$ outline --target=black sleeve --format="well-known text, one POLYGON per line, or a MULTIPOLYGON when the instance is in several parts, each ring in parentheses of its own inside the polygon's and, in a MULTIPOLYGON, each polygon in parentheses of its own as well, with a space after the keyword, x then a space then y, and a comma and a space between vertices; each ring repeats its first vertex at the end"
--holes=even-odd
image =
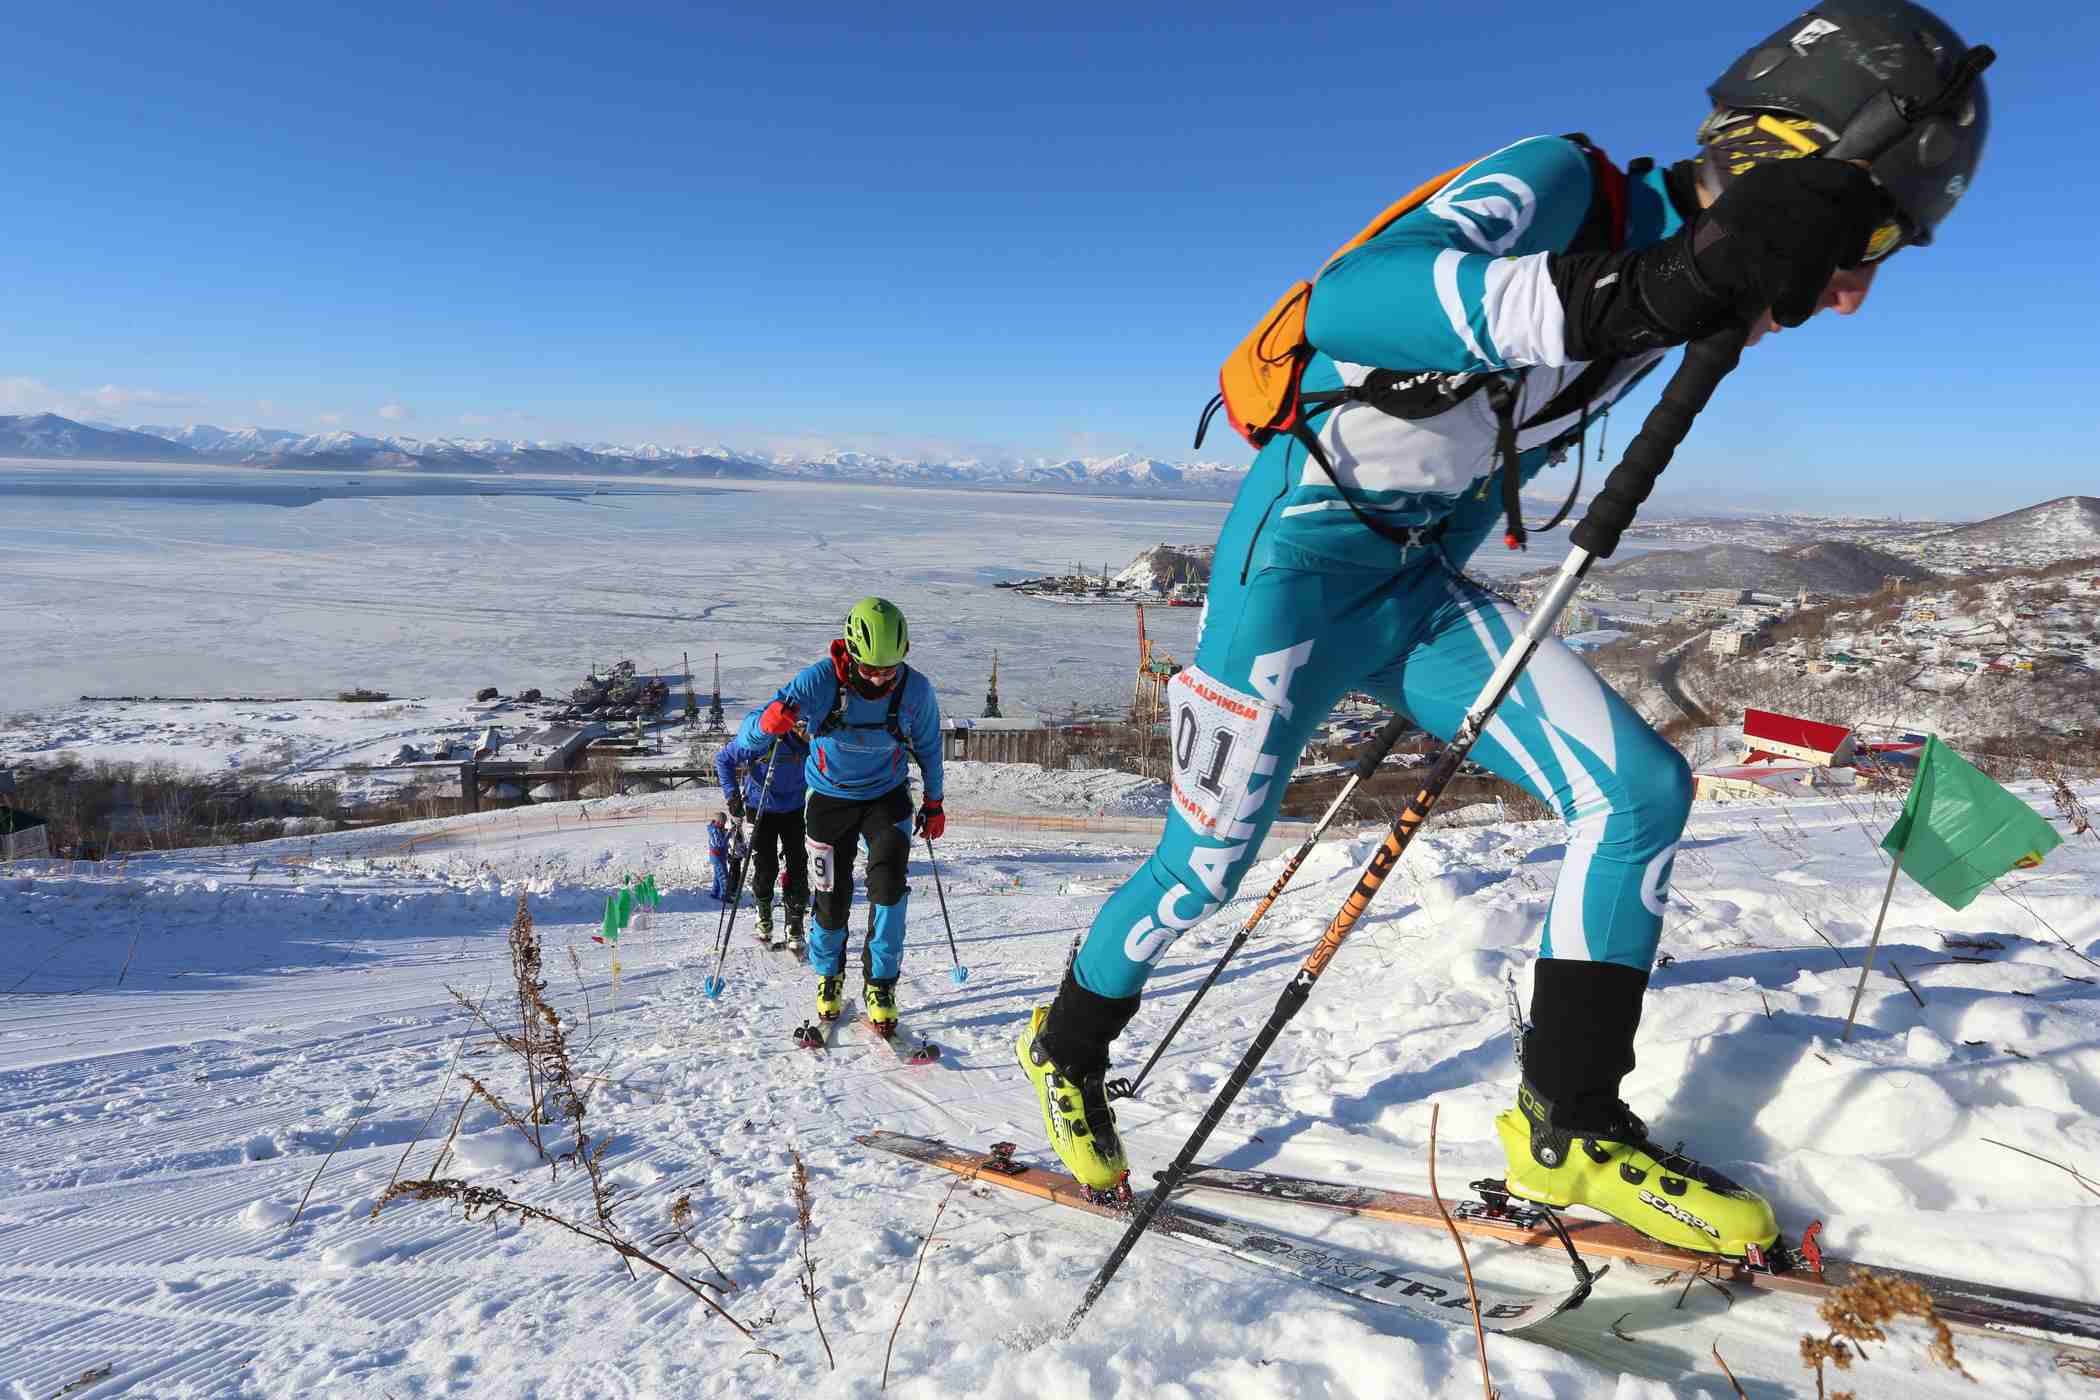
POLYGON ((1633 354, 1681 344, 1718 327, 1725 319, 1729 303, 1704 281, 1693 258, 1691 240, 1696 224, 1649 248, 1608 253, 1549 255, 1548 271, 1563 306, 1565 347, 1569 360, 1586 361, 1633 354))

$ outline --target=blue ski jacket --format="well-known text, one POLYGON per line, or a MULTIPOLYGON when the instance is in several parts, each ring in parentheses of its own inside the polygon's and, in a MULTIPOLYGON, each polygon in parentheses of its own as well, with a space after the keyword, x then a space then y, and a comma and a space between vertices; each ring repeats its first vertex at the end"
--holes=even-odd
POLYGON ((714 761, 718 779, 725 794, 736 786, 739 766, 745 771, 741 788, 747 809, 753 812, 787 812, 801 809, 806 799, 805 766, 811 746, 792 733, 778 738, 779 761, 768 786, 768 758, 774 751, 775 738, 761 731, 762 708, 745 714, 734 737, 718 751, 714 761))
POLYGON ((814 792, 845 799, 867 799, 883 795, 910 781, 908 758, 917 762, 923 776, 925 799, 940 800, 944 790, 939 709, 932 685, 922 674, 906 665, 898 682, 902 695, 865 699, 844 682, 846 656, 844 640, 835 640, 829 657, 804 669, 775 693, 774 702, 794 705, 809 728, 814 743, 804 769, 808 786, 814 792), (893 705, 896 734, 891 730, 893 705))

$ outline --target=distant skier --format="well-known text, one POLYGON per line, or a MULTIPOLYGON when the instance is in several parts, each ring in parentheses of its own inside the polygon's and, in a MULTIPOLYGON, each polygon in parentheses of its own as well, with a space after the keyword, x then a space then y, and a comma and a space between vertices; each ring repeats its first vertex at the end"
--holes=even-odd
POLYGON ((732 850, 730 814, 725 810, 717 814, 707 825, 708 851, 712 865, 712 881, 709 895, 719 901, 725 901, 732 897, 732 850))
POLYGON ((770 944, 774 927, 773 910, 776 881, 783 892, 787 943, 799 950, 804 942, 809 891, 804 810, 807 788, 804 767, 811 751, 807 728, 799 726, 776 738, 762 731, 763 710, 753 710, 744 716, 734 737, 717 752, 714 762, 733 819, 753 822, 754 887, 759 940, 770 944))
MULTIPOLYGON (((1079 1180, 1105 1190, 1129 1174, 1103 1084, 1110 1052, 1163 952, 1232 897, 1260 852, 1302 748, 1345 691, 1360 689, 1449 740, 1526 620, 1459 571, 1497 526, 1522 543, 1518 487, 1575 446, 1586 428, 1679 344, 1734 326, 1758 336, 1863 305, 1886 255, 1929 239, 1973 181, 1990 117, 1978 83, 1871 164, 1815 158, 1864 112, 1892 117, 1942 97, 1969 47, 1935 14, 1902 0, 1824 0, 1739 58, 1712 87, 1698 155, 1663 169, 1643 160, 1622 172, 1579 136, 1520 139, 1427 186, 1424 201, 1334 258, 1300 298, 1281 302, 1226 365, 1232 422, 1264 441, 1222 530, 1192 670, 1174 686, 1174 801, 1164 837, 1148 863, 1104 904, 1053 1001, 1023 1024, 1016 1048, 1057 1151, 1079 1180), (1304 398, 1274 391, 1299 368, 1304 398)), ((1772 1244, 1778 1231, 1769 1203, 1698 1160, 1659 1144, 1622 1098, 1692 786, 1685 760, 1563 644, 1547 638, 1470 756, 1546 802, 1569 823, 1569 840, 1545 923, 1516 1103, 1495 1119, 1514 1193, 1549 1205, 1588 1204, 1673 1245, 1735 1257, 1772 1244)), ((1717 1123, 1743 1069, 1715 1063, 1674 1111, 1717 1123)), ((1798 420, 1818 395, 1806 387, 1781 413, 1798 420)))
POLYGON ((808 962, 818 975, 816 1015, 823 1020, 837 1019, 843 1008, 843 977, 854 859, 863 839, 869 848, 867 883, 875 929, 864 950, 866 1015, 879 1032, 891 1034, 897 1022, 895 987, 901 966, 907 901, 906 876, 912 838, 916 831, 938 840, 944 829, 940 718, 933 687, 923 674, 903 664, 910 642, 903 612, 885 598, 867 597, 854 604, 827 658, 804 669, 779 690, 760 718, 762 734, 787 736, 806 718, 813 745, 804 769, 810 790, 806 820, 816 923, 809 936, 808 962), (919 763, 926 795, 914 819, 908 758, 919 763))

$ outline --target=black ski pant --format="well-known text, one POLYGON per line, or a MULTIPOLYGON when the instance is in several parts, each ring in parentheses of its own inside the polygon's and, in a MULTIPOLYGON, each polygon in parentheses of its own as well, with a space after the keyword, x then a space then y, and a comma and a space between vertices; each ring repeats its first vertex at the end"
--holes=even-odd
POLYGON ((903 945, 913 809, 909 783, 901 783, 889 792, 873 799, 846 799, 812 793, 806 809, 806 834, 812 869, 814 927, 809 938, 809 964, 822 975, 842 974, 855 862, 861 843, 868 845, 867 895, 876 919, 864 958, 870 977, 880 981, 897 977, 903 945))
POLYGON ((784 811, 771 811, 758 814, 753 835, 754 892, 761 901, 770 901, 774 896, 782 867, 786 870, 785 903, 789 909, 805 909, 809 900, 809 888, 804 811, 797 808, 784 811))

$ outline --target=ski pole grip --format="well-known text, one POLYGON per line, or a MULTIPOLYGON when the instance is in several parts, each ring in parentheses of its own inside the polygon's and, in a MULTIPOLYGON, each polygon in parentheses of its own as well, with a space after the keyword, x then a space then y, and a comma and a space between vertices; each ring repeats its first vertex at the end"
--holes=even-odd
POLYGON ((1595 557, 1609 558, 1717 386, 1736 367, 1748 336, 1748 327, 1732 326, 1687 344, 1685 356, 1618 465, 1571 534, 1572 543, 1595 557))
POLYGON ((1396 712, 1367 747, 1357 763, 1356 775, 1359 780, 1369 781, 1396 744, 1401 735, 1409 726, 1409 719, 1396 712))

